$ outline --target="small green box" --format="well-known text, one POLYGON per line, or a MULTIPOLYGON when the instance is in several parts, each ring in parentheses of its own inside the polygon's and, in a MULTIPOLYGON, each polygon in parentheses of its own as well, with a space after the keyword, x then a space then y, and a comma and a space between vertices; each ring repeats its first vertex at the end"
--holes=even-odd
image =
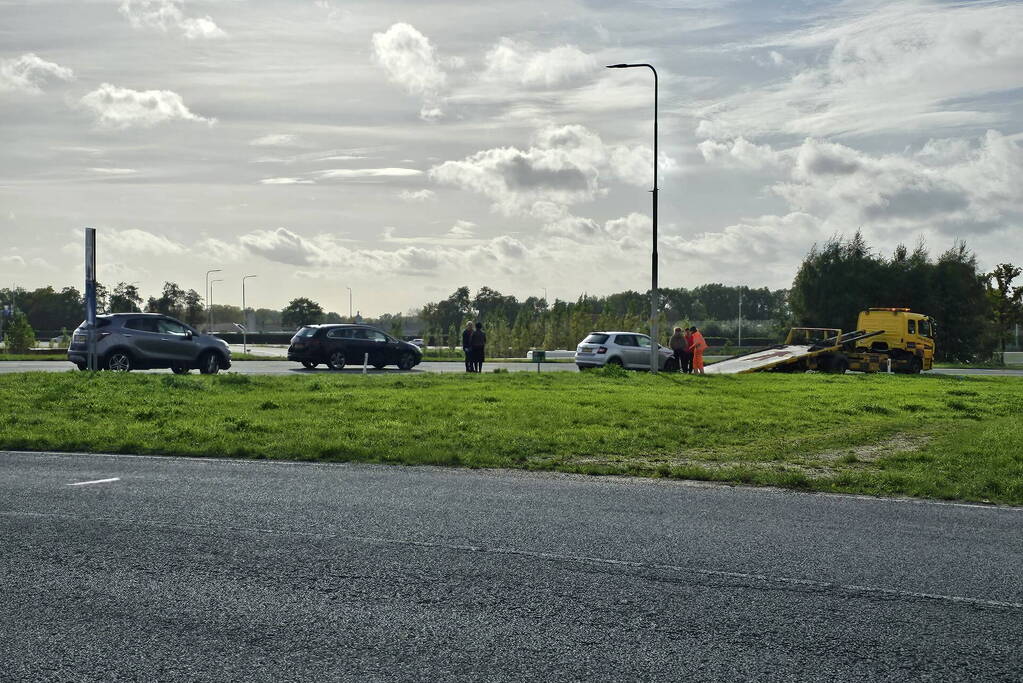
POLYGON ((546 361, 546 354, 545 350, 532 350, 532 361, 538 363, 546 361))

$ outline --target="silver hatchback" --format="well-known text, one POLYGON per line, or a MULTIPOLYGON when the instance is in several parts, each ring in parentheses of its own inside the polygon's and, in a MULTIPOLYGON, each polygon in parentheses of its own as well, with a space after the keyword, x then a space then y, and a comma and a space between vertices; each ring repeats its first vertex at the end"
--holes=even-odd
MULTIPOLYGON (((227 343, 217 337, 202 334, 183 323, 163 314, 123 313, 96 316, 96 349, 99 368, 118 371, 129 371, 135 369, 169 368, 177 374, 184 374, 197 367, 202 374, 214 374, 231 366, 231 355, 227 343)), ((74 331, 68 351, 68 360, 83 370, 87 367, 88 325, 84 322, 74 331)))
MULTIPOLYGON (((650 336, 638 333, 617 331, 591 332, 577 347, 574 358, 576 365, 581 369, 601 367, 611 364, 633 369, 650 369, 650 336)), ((663 369, 667 360, 672 357, 672 351, 658 344, 659 369, 663 369)))

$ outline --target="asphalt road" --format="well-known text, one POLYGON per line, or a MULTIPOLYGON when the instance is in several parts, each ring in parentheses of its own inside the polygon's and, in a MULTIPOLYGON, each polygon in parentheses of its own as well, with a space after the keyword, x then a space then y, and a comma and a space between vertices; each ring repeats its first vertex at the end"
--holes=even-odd
POLYGON ((999 508, 821 495, 656 481, 426 468, 224 461, 149 457, 0 453, 0 657, 4 680, 544 680, 823 680, 1018 680, 1023 669, 1023 508, 999 508))
MULTIPOLYGON (((298 363, 290 361, 234 361, 230 371, 245 374, 276 375, 311 375, 333 373, 323 365, 313 370, 307 370, 298 363)), ((59 361, 0 361, 0 373, 40 371, 55 372, 77 371, 72 364, 59 361)), ((460 362, 425 362, 406 372, 391 366, 379 371, 370 366, 368 373, 377 375, 400 374, 414 374, 426 372, 455 373, 464 372, 464 364, 460 362)), ((928 372, 937 374, 1023 376, 1023 370, 973 369, 936 369, 928 372)), ((490 362, 484 364, 484 371, 489 372, 496 368, 502 368, 512 372, 537 372, 537 365, 528 363, 490 362)), ((566 371, 577 372, 578 370, 573 363, 540 363, 542 372, 566 371)), ((351 374, 363 372, 361 366, 345 368, 341 373, 351 374)), ((169 373, 170 370, 143 371, 169 373)))

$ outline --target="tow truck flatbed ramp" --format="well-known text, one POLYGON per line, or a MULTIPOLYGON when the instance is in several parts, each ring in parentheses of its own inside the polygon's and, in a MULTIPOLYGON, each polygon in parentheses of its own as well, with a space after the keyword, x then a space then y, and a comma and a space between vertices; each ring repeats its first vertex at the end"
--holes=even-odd
POLYGON ((706 366, 704 370, 705 374, 736 374, 769 370, 822 354, 831 354, 839 352, 846 346, 883 333, 879 331, 869 332, 859 330, 843 334, 838 333, 833 337, 810 344, 782 344, 735 356, 706 366))

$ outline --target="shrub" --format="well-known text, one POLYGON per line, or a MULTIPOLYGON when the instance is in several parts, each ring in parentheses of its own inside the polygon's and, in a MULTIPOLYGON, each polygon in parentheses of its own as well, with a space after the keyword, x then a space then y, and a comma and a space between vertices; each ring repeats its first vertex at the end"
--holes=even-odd
POLYGON ((35 344, 35 334, 26 317, 23 313, 17 313, 13 318, 5 334, 5 348, 8 353, 25 353, 31 349, 35 344))

